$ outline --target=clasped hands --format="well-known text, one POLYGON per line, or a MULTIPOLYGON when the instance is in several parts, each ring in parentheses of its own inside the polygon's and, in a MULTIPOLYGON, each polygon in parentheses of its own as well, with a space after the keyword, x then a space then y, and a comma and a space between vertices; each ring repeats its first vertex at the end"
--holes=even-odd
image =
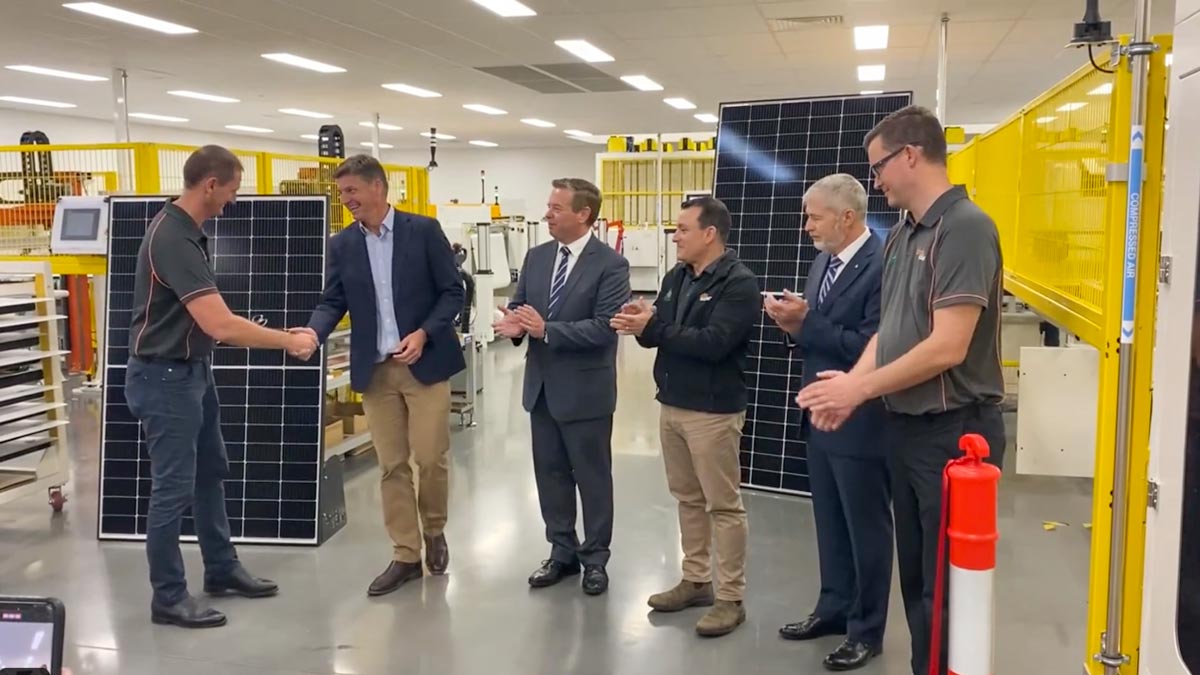
POLYGON ((318 338, 314 330, 308 327, 295 327, 287 330, 289 334, 285 349, 289 355, 303 361, 308 361, 319 346, 318 338))
POLYGON ((767 314, 779 327, 790 335, 793 335, 799 331, 809 311, 808 301, 803 297, 785 289, 781 299, 771 294, 767 294, 764 299, 764 308, 767 314))
POLYGON ((512 309, 503 306, 497 307, 503 316, 493 323, 493 328, 500 337, 512 339, 518 339, 525 335, 529 335, 532 339, 541 339, 545 336, 546 324, 542 316, 532 306, 525 304, 512 309))
POLYGON ((795 402, 801 408, 809 411, 811 422, 816 429, 826 432, 835 431, 841 427, 858 406, 868 399, 860 376, 839 371, 824 371, 819 373, 816 381, 803 388, 796 397, 795 402))
POLYGON ((636 300, 627 302, 621 309, 610 321, 610 326, 621 335, 628 335, 641 336, 654 313, 654 307, 644 298, 640 297, 636 300))

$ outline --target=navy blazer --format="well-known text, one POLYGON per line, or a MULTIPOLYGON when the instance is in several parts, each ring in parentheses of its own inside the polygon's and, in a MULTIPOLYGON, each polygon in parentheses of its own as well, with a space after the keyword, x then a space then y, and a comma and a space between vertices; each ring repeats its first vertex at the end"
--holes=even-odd
MULTIPOLYGON (((857 363, 867 344, 877 331, 880 321, 883 266, 883 244, 873 232, 843 271, 822 302, 817 303, 820 288, 830 257, 827 253, 820 253, 811 267, 805 290, 805 297, 810 304, 809 312, 798 333, 793 338, 803 359, 803 386, 816 380, 818 373, 829 370, 849 372, 857 363)), ((809 445, 832 454, 847 456, 885 456, 881 432, 884 421, 884 409, 880 399, 865 402, 836 432, 821 432, 810 425, 807 411, 802 421, 809 445)))
MULTIPOLYGON (((464 307, 464 288, 461 274, 448 240, 437 220, 396 210, 393 222, 393 296, 397 328, 401 339, 421 327, 426 331, 427 341, 420 359, 410 367, 414 377, 425 385, 444 381, 465 368, 465 360, 455 328, 455 319, 464 307)), ((378 358, 378 311, 365 234, 357 221, 329 239, 325 291, 308 324, 323 343, 348 311, 351 317, 351 388, 360 393, 368 387, 378 358)))

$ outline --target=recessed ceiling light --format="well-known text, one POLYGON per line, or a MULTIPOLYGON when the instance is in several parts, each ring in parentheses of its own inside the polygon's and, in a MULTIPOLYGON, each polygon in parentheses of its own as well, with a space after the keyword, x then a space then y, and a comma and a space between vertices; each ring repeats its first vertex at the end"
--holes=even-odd
MULTIPOLYGON (((378 129, 386 131, 399 131, 403 129, 403 127, 382 122, 378 124, 378 129)), ((376 127, 375 123, 369 121, 360 122, 360 126, 371 128, 376 127)))
POLYGON ((1112 93, 1113 89, 1113 83, 1109 82, 1101 85, 1090 91, 1089 95, 1095 96, 1108 95, 1112 93))
POLYGON ((190 119, 174 116, 146 113, 134 112, 136 113, 129 113, 129 117, 156 121, 186 123, 190 119))
POLYGON ((230 130, 254 133, 273 133, 272 129, 250 126, 234 124, 235 125, 226 125, 225 128, 230 130))
POLYGON ((167 34, 176 35, 198 33, 196 29, 109 6, 101 3, 93 2, 79 2, 77 3, 64 3, 63 7, 95 16, 167 34))
POLYGON ((590 63, 603 62, 610 62, 616 60, 612 56, 591 44, 585 40, 572 39, 570 40, 556 40, 556 45, 583 60, 590 63))
MULTIPOLYGON (((439 140, 455 140, 456 136, 451 135, 442 133, 438 133, 435 137, 439 140)), ((434 136, 428 132, 421 132, 420 135, 427 138, 433 138, 434 136)))
POLYGON ((706 123, 715 123, 719 122, 719 118, 717 115, 709 113, 701 113, 694 115, 694 118, 701 122, 706 123))
POLYGON ((477 4, 505 18, 536 16, 536 12, 522 3, 515 0, 472 0, 477 4))
POLYGON ((263 58, 287 65, 305 69, 321 73, 341 73, 346 72, 346 69, 288 53, 269 53, 261 55, 263 58))
POLYGON ((487 105, 471 103, 473 104, 465 104, 461 107, 465 109, 493 116, 506 115, 507 111, 487 105))
POLYGON ((886 76, 886 65, 860 65, 858 68, 858 77, 859 81, 867 82, 878 81, 883 81, 886 76))
POLYGON ((630 75, 628 76, 622 76, 620 79, 631 86, 642 91, 660 91, 665 88, 645 75, 630 75))
POLYGON ((176 96, 206 101, 222 103, 239 103, 239 99, 229 97, 184 90, 173 90, 166 93, 176 96))
POLYGON ((1034 121, 1038 124, 1046 124, 1054 121, 1058 118, 1055 116, 1045 116, 1043 117, 1039 117, 1034 121))
POLYGON ((889 32, 889 26, 885 25, 875 25, 871 26, 855 26, 854 33, 855 46, 857 50, 877 50, 886 49, 888 44, 889 32))
POLYGON ((278 112, 285 114, 315 119, 331 119, 333 115, 317 112, 294 108, 283 108, 278 110, 278 112))
POLYGON ((318 135, 314 134, 304 134, 300 136, 300 137, 304 139, 311 140, 319 140, 320 138, 318 135))
POLYGON ((56 108, 73 108, 78 107, 74 104, 47 100, 15 96, 0 96, 0 101, 45 107, 56 108))
POLYGON ((491 148, 498 147, 498 144, 496 143, 484 140, 471 140, 469 143, 476 146, 483 147, 491 148))
POLYGON ((1084 102, 1071 102, 1063 105, 1056 109, 1059 112, 1070 112, 1081 109, 1088 104, 1084 102))
POLYGON ((674 108, 681 110, 688 110, 695 109, 697 106, 688 100, 683 98, 674 97, 664 99, 664 102, 674 108))
POLYGON ((528 125, 541 128, 552 128, 556 126, 554 123, 548 121, 535 118, 525 118, 520 121, 528 125))
POLYGON ((578 138, 588 138, 593 137, 591 133, 585 131, 573 129, 564 130, 564 134, 578 138))
POLYGON ((101 76, 90 75, 31 65, 10 65, 5 67, 10 70, 28 73, 74 80, 93 82, 107 81, 109 78, 101 76))
POLYGON ((871 95, 879 95, 885 92, 882 90, 863 90, 859 93, 864 96, 871 95))
POLYGON ((401 83, 381 84, 383 88, 423 98, 432 98, 441 97, 442 94, 429 90, 401 83))
MULTIPOLYGON (((390 144, 382 143, 377 146, 381 149, 391 149, 395 147, 390 144)), ((368 141, 369 142, 363 142, 360 144, 364 147, 375 147, 373 143, 368 141)))

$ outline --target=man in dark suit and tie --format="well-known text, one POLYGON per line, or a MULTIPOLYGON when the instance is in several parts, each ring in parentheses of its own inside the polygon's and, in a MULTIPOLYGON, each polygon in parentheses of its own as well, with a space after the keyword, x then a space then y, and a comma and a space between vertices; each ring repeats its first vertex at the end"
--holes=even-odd
MULTIPOLYGON (((840 671, 859 669, 881 652, 892 576, 893 527, 886 448, 880 437, 884 414, 879 400, 860 407, 838 431, 826 432, 814 428, 806 413, 803 423, 819 552, 822 592, 811 616, 779 630, 784 639, 806 640, 828 635, 847 635, 846 640, 824 660, 826 669, 840 671)), ((803 382, 806 386, 822 372, 852 368, 877 330, 881 314, 882 246, 866 227, 867 194, 856 178, 839 173, 817 181, 804 196, 806 230, 820 253, 814 261, 803 298, 787 292, 781 299, 766 298, 767 312, 785 332, 789 347, 797 347, 803 359, 803 382)))
POLYGON ((384 595, 423 575, 421 560, 423 538, 426 564, 433 575, 445 573, 450 558, 443 530, 447 521, 450 388, 449 378, 466 367, 453 321, 463 309, 464 285, 453 251, 437 220, 396 210, 388 203, 388 179, 379 161, 365 154, 346 159, 334 172, 342 202, 357 220, 329 240, 326 289, 306 328, 323 343, 348 311, 351 317, 351 389, 363 393, 363 404, 382 474, 381 489, 385 524, 393 543, 393 560, 368 588, 369 596, 384 595), (419 471, 419 494, 414 486, 410 457, 419 471))
POLYGON ((616 357, 618 337, 609 322, 630 297, 629 262, 590 233, 599 213, 602 198, 597 187, 584 179, 555 179, 546 215, 552 240, 527 252, 514 297, 495 327, 497 334, 513 339, 516 344, 529 337, 522 405, 530 414, 534 466, 540 505, 552 554, 527 580, 532 587, 549 587, 585 568, 581 586, 588 595, 602 594, 608 587, 607 565, 613 525, 613 491, 611 465, 612 420, 616 403, 616 357), (576 531, 577 489, 583 506, 584 540, 580 544, 576 531))

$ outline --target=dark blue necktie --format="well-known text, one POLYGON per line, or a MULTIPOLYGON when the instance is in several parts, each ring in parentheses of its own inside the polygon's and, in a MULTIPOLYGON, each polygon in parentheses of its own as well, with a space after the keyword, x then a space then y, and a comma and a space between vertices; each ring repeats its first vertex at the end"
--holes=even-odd
POLYGON ((568 262, 570 255, 570 249, 566 246, 561 246, 561 257, 558 264, 552 284, 547 315, 552 315, 561 298, 567 277, 567 272, 568 262))
POLYGON ((827 294, 835 282, 837 272, 843 264, 840 258, 836 257, 831 257, 828 263, 819 291, 818 300, 818 304, 824 301, 827 294))

